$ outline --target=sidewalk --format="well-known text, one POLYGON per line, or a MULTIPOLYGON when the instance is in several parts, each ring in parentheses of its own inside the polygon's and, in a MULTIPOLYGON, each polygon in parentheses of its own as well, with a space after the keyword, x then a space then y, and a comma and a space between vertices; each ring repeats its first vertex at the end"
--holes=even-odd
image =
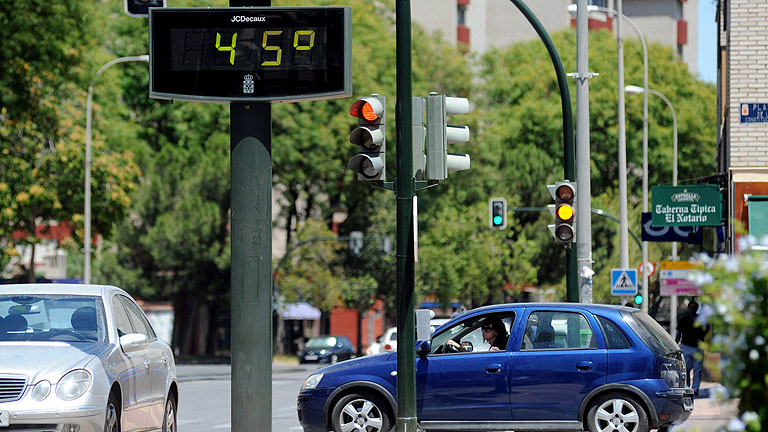
MULTIPOLYGON (((727 425, 731 419, 737 416, 737 400, 719 400, 712 398, 699 398, 694 400, 694 409, 688 421, 674 429, 674 432, 715 432, 727 425)), ((702 390, 709 390, 719 384, 702 382, 701 387, 702 390)))

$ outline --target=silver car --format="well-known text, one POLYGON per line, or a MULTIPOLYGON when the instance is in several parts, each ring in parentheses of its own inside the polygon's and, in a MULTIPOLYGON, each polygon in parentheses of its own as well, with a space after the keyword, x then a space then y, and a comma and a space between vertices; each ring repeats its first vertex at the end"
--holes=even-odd
POLYGON ((110 286, 52 284, 0 285, 0 432, 19 430, 27 432, 119 432, 159 430, 177 432, 178 389, 174 356, 168 344, 159 339, 136 302, 124 290, 110 286))

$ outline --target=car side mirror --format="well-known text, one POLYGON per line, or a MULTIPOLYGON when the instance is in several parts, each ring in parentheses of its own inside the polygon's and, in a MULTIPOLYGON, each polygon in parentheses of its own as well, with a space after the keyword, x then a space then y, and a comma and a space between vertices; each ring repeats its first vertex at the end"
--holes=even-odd
POLYGON ((149 338, 147 335, 138 333, 131 333, 120 337, 119 341, 122 348, 126 353, 138 351, 145 348, 149 343, 149 338))
POLYGON ((431 342, 428 340, 424 341, 423 341, 418 345, 417 350, 417 355, 422 358, 425 358, 431 351, 431 342))

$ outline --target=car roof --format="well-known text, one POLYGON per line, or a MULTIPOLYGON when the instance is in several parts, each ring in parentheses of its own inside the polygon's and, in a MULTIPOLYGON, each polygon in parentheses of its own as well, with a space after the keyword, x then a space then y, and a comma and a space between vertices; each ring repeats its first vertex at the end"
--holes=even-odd
POLYGON ((82 295, 92 295, 101 296, 106 294, 111 291, 125 292, 121 289, 117 287, 108 285, 82 284, 46 283, 31 283, 29 284, 16 284, 0 285, 0 294, 20 293, 33 295, 36 294, 59 294, 82 295))
POLYGON ((542 308, 557 309, 578 308, 593 311, 616 311, 621 310, 638 311, 638 309, 625 307, 620 305, 592 304, 559 302, 535 302, 533 303, 515 303, 497 304, 479 307, 468 311, 462 316, 472 314, 487 312, 497 310, 506 310, 516 308, 542 308))

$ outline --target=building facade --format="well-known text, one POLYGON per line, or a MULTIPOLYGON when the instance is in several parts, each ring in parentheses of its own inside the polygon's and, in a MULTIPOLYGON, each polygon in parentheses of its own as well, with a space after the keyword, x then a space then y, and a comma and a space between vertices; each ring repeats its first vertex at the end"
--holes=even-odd
MULTIPOLYGON (((439 31, 448 40, 468 51, 483 53, 490 48, 504 46, 514 42, 538 38, 535 31, 514 4, 508 0, 418 0, 411 3, 412 18, 429 32, 439 31)), ((657 42, 675 49, 692 74, 697 74, 697 36, 698 0, 624 0, 622 4, 624 14, 638 25, 648 42, 657 42)), ((568 6, 577 0, 531 0, 524 2, 549 33, 575 26, 575 17, 568 10, 568 6)), ((590 28, 614 28, 613 18, 592 14, 590 28)), ((614 9, 616 0, 589 0, 589 4, 614 9)), ((632 29, 623 26, 624 37, 635 38, 632 29)))
POLYGON ((728 223, 727 229, 728 251, 732 253, 740 252, 739 239, 744 232, 759 238, 768 235, 768 82, 766 78, 768 67, 768 42, 765 37, 768 27, 768 3, 761 0, 719 0, 717 14, 719 35, 718 54, 718 166, 720 175, 725 179, 727 194, 726 202, 728 223))

